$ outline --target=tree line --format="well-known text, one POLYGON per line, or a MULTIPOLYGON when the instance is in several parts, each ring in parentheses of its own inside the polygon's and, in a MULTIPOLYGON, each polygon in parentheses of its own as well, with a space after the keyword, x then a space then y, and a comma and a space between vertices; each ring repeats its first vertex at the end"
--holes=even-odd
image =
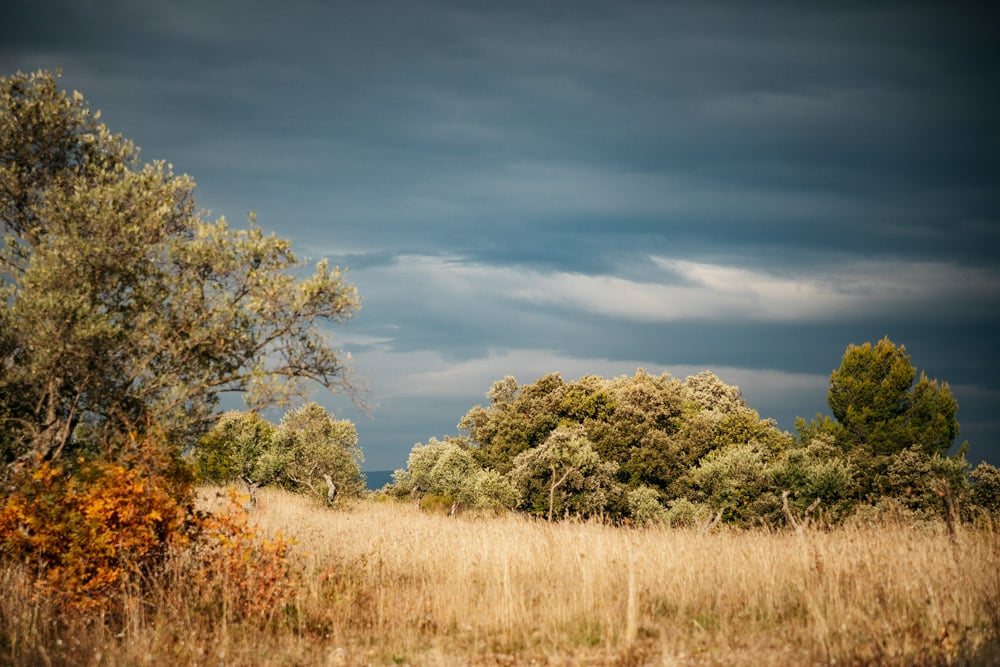
POLYGON ((655 376, 639 369, 634 376, 609 379, 590 375, 568 383, 554 373, 522 386, 510 375, 493 384, 487 395, 490 403, 473 407, 459 422, 460 435, 418 443, 386 492, 393 495, 422 497, 427 505, 520 511, 546 517, 598 517, 642 523, 701 524, 721 521, 741 525, 778 525, 814 519, 835 523, 857 513, 894 509, 919 515, 939 515, 953 521, 981 510, 1000 510, 1000 471, 985 462, 972 470, 966 459, 967 442, 949 455, 959 431, 957 404, 948 385, 918 373, 904 347, 884 338, 874 344, 850 345, 830 379, 827 401, 833 417, 798 418, 794 436, 746 405, 737 387, 726 384, 708 370, 681 381, 667 374, 655 376))

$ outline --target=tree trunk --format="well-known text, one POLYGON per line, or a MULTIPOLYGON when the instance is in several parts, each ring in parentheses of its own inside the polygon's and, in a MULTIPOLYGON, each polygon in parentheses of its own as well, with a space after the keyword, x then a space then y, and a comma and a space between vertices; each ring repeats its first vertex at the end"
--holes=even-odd
POLYGON ((247 486, 250 497, 250 506, 255 507, 257 503, 257 492, 261 485, 259 483, 252 481, 249 477, 244 475, 241 478, 247 486))
POLYGON ((328 505, 332 506, 334 503, 338 494, 338 490, 332 479, 330 475, 324 473, 323 476, 328 488, 327 495, 327 499, 328 505))

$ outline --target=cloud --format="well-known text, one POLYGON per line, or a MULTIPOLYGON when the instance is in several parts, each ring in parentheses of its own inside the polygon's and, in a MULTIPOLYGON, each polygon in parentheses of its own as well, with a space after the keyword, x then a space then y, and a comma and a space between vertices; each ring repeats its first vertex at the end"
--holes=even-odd
POLYGON ((608 274, 596 275, 469 263, 456 257, 403 256, 394 263, 377 269, 376 282, 406 293, 424 294, 424 300, 452 305, 462 303, 476 311, 491 305, 514 311, 520 305, 586 313, 620 321, 645 322, 709 321, 730 322, 821 322, 870 317, 890 310, 898 316, 924 316, 930 306, 943 313, 973 316, 982 303, 1000 298, 1000 278, 994 270, 930 262, 855 260, 846 265, 806 270, 773 272, 730 264, 698 262, 664 257, 649 258, 661 273, 641 281, 608 274))

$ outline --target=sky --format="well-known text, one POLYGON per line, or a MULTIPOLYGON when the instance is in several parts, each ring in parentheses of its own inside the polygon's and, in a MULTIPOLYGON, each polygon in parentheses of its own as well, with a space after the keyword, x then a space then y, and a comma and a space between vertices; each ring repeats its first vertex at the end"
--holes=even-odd
POLYGON ((1000 51, 987 3, 855 2, 541 2, 170 0, 7 0, 0 32, 0 74, 61 67, 64 88, 80 91, 111 129, 135 141, 145 162, 161 158, 195 179, 198 205, 240 227, 253 210, 261 227, 289 239, 300 257, 345 266, 363 301, 356 318, 328 331, 367 388, 368 412, 357 411, 347 397, 318 392, 312 398, 356 423, 368 470, 401 468, 413 444, 458 433, 457 422, 505 374, 525 384, 553 371, 569 381, 586 374, 631 375, 639 368, 683 378, 706 369, 740 388, 749 405, 791 432, 796 418, 825 413, 829 377, 848 345, 888 338, 906 348, 915 367, 951 385, 970 461, 1000 463, 1000 51))

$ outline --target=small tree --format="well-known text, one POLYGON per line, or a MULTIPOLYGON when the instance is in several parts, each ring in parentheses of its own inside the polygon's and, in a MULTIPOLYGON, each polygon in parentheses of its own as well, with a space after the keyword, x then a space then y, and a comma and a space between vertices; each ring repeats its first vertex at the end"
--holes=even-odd
POLYGON ((273 484, 298 492, 319 496, 330 493, 325 483, 327 475, 338 493, 357 495, 364 490, 364 477, 360 470, 363 454, 358 445, 356 429, 350 421, 333 419, 324 408, 314 402, 287 413, 277 428, 257 413, 231 411, 224 414, 210 432, 200 440, 195 456, 196 466, 203 480, 223 482, 240 479, 246 483, 253 499, 258 488, 273 484))
POLYGON ((603 462, 587 438, 582 427, 559 427, 539 446, 520 453, 514 461, 514 468, 511 475, 528 497, 540 490, 544 493, 544 505, 548 520, 552 520, 558 508, 584 516, 595 513, 605 508, 609 492, 614 485, 614 475, 617 470, 617 463, 603 462))
POLYGON ((204 481, 220 483, 243 480, 250 484, 261 485, 271 480, 273 475, 261 469, 260 460, 269 448, 276 428, 256 412, 231 411, 222 415, 210 431, 200 439, 195 452, 195 465, 199 478, 204 481))
POLYGON ((408 458, 407 467, 411 487, 422 493, 446 497, 450 501, 457 500, 466 493, 473 478, 479 468, 469 447, 460 439, 448 438, 441 440, 431 437, 426 445, 419 443, 413 447, 408 458))
POLYGON ((520 493, 516 485, 506 476, 492 469, 477 470, 467 485, 463 486, 461 501, 471 507, 477 509, 499 511, 507 511, 515 509, 521 501, 520 493))
POLYGON ((761 508, 754 506, 769 489, 767 452, 755 443, 731 445, 711 452, 702 459, 699 464, 688 473, 682 484, 689 489, 687 494, 692 501, 705 503, 715 512, 719 512, 724 519, 742 524, 758 517, 761 508))
POLYGON ((659 501, 660 494, 653 488, 646 486, 640 486, 627 492, 627 504, 630 516, 638 525, 646 525, 667 522, 667 510, 659 501))
POLYGON ((333 483, 337 494, 359 495, 364 491, 365 483, 360 467, 364 459, 362 450, 358 447, 358 438, 355 425, 348 420, 336 420, 321 406, 315 403, 309 403, 286 414, 274 433, 269 450, 280 465, 276 470, 275 478, 278 483, 294 491, 306 492, 312 495, 319 496, 329 493, 328 484, 333 483))

